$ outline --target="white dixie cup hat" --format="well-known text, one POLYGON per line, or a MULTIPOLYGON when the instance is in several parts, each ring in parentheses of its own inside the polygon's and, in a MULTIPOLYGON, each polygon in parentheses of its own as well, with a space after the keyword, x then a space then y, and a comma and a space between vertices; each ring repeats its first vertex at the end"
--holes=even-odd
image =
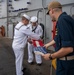
POLYGON ((37 22, 37 20, 38 20, 36 16, 31 17, 31 20, 29 21, 33 22, 37 22))
POLYGON ((24 14, 23 17, 24 17, 29 20, 30 20, 30 17, 28 15, 24 14))

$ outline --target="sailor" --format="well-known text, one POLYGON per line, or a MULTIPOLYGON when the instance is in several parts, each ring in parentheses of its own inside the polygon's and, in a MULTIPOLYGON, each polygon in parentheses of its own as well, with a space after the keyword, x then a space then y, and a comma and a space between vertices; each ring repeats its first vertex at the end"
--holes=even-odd
MULTIPOLYGON (((37 17, 36 16, 32 16, 34 17, 31 17, 30 23, 31 22, 30 26, 30 30, 38 35, 42 36, 43 32, 42 27, 38 24, 37 20, 38 21, 37 17)), ((33 50, 34 52, 34 47, 32 43, 28 43, 28 63, 33 64, 34 59, 33 50)), ((39 65, 39 67, 42 63, 41 55, 39 55, 35 54, 35 57, 37 65, 39 65)), ((29 39, 31 40, 30 37, 29 39)))
POLYGON ((55 44, 55 51, 57 52, 51 53, 53 54, 49 53, 43 55, 43 57, 47 60, 51 60, 56 58, 57 60, 57 62, 56 75, 74 75, 74 21, 71 16, 70 16, 65 12, 62 11, 62 5, 57 1, 53 1, 49 3, 48 8, 48 13, 46 14, 49 14, 52 20, 57 22, 56 25, 56 35, 54 39, 50 42, 46 44, 45 45, 46 49, 47 48, 52 45, 55 44))
POLYGON ((28 15, 24 14, 22 17, 21 23, 20 21, 15 27, 14 30, 14 37, 12 45, 13 50, 15 55, 15 59, 16 71, 16 75, 23 75, 23 71, 22 73, 23 67, 22 65, 24 53, 24 49, 26 45, 28 36, 30 36, 32 38, 37 40, 40 39, 40 35, 38 35, 34 33, 30 30, 28 26, 30 18, 28 15))

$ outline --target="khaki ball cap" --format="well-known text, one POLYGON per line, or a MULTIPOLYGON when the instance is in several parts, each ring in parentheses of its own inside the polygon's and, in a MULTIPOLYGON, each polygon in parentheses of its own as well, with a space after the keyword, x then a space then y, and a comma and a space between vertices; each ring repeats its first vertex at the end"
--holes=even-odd
POLYGON ((62 5, 57 1, 53 1, 49 3, 48 6, 48 10, 47 14, 49 14, 50 9, 53 8, 51 9, 58 8, 62 8, 62 5))

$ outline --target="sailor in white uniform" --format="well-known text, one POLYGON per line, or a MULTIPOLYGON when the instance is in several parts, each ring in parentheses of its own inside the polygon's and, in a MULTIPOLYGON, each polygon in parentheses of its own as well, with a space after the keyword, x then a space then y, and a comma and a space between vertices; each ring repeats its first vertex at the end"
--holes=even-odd
POLYGON ((24 49, 26 45, 28 36, 29 36, 34 39, 38 39, 36 40, 40 39, 40 35, 38 35, 34 33, 29 29, 28 25, 30 18, 28 15, 24 14, 22 17, 22 21, 18 23, 15 27, 14 32, 14 37, 12 45, 13 50, 15 55, 15 59, 16 71, 16 75, 23 75, 22 69, 23 69, 22 63, 23 63, 24 49))
MULTIPOLYGON (((38 17, 35 16, 31 17, 31 18, 30 22, 31 20, 31 24, 29 24, 31 31, 37 34, 38 35, 42 36, 43 32, 43 30, 41 26, 37 23, 37 18, 38 17)), ((34 47, 32 43, 28 43, 28 63, 33 64, 34 57, 33 56, 33 51, 34 47)), ((41 55, 37 55, 35 54, 36 63, 39 65, 43 64, 42 63, 42 60, 41 55)))

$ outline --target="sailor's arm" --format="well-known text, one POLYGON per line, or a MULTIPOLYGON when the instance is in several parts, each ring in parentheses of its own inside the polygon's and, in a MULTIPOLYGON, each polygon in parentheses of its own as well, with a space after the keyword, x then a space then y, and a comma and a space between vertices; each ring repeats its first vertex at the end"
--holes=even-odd
POLYGON ((53 45, 54 43, 55 45, 55 41, 53 39, 52 41, 44 45, 47 49, 48 47, 53 45))
POLYGON ((60 58, 68 54, 73 52, 73 48, 71 47, 64 47, 62 48, 56 52, 51 54, 52 53, 44 54, 43 56, 46 60, 50 59, 50 56, 53 58, 51 59, 60 58))
POLYGON ((41 36, 36 34, 29 29, 24 29, 26 30, 22 31, 23 33, 32 38, 36 40, 42 39, 40 38, 41 36))

